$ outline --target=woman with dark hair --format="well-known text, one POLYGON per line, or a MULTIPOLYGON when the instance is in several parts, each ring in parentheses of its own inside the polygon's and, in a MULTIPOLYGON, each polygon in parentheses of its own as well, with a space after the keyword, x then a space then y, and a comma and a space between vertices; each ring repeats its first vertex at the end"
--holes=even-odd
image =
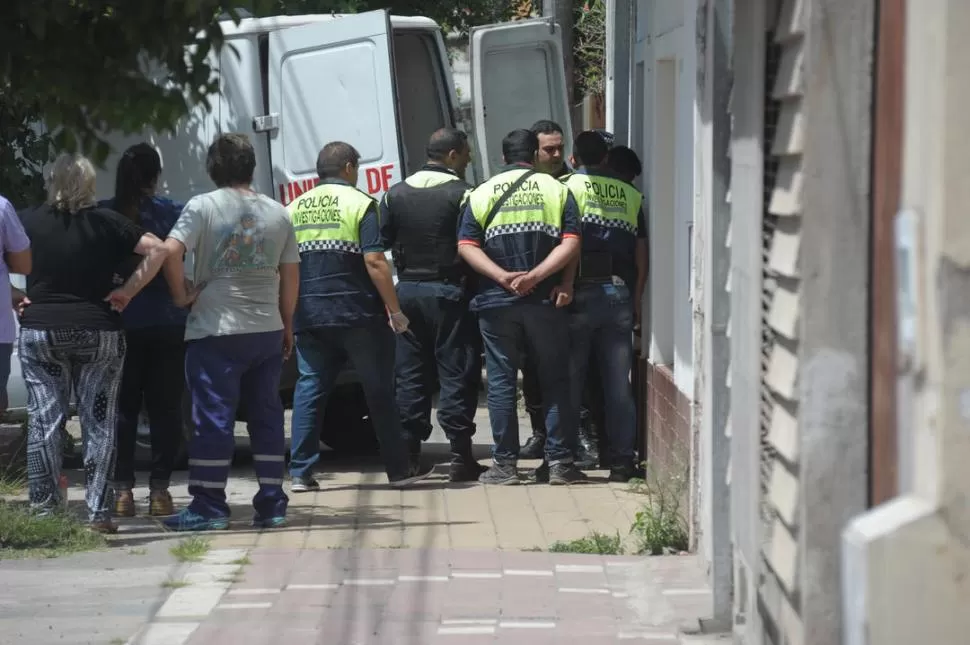
MULTIPOLYGON (((149 479, 149 515, 166 516, 174 513, 169 482, 180 443, 182 423, 181 403, 184 386, 184 335, 187 311, 174 305, 163 276, 159 275, 134 298, 123 312, 122 319, 127 345, 119 402, 117 429, 117 459, 114 474, 116 491, 115 512, 117 516, 130 517, 136 513, 133 491, 135 483, 134 460, 139 416, 144 402, 150 425, 152 467, 149 479)), ((146 143, 139 143, 126 150, 117 166, 114 198, 103 205, 120 213, 148 232, 165 239, 181 213, 182 205, 155 195, 161 171, 161 159, 154 147, 146 143)), ((117 270, 122 279, 133 266, 130 261, 117 270)))

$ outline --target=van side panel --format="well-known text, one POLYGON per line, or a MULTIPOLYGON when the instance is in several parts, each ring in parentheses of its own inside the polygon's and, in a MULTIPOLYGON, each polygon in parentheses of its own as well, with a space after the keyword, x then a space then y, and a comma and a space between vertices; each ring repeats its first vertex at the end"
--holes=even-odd
POLYGON ((354 146, 360 155, 359 188, 378 198, 393 184, 402 178, 388 18, 386 11, 380 10, 344 17, 337 20, 283 29, 268 34, 268 75, 269 111, 278 118, 279 127, 270 136, 273 180, 276 197, 285 205, 316 184, 316 162, 319 151, 327 142, 342 141, 354 146))
POLYGON ((265 114, 263 83, 260 70, 259 36, 254 33, 228 40, 221 53, 221 89, 216 106, 216 131, 221 133, 236 132, 247 134, 252 142, 256 154, 257 164, 252 187, 258 192, 272 196, 274 192, 270 162, 269 139, 267 133, 253 132, 253 118, 265 114))

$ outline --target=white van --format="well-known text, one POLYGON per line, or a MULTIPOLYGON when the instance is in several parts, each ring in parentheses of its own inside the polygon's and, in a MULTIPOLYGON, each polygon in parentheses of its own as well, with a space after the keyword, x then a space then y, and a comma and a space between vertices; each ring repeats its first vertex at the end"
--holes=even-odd
MULTIPOLYGON (((214 188, 205 171, 206 150, 215 135, 225 132, 249 133, 258 157, 253 188, 286 204, 315 185, 317 152, 328 141, 341 140, 353 145, 361 154, 360 189, 379 199, 387 189, 424 164, 426 143, 431 133, 442 126, 460 127, 469 133, 475 153, 467 180, 474 184, 494 174, 502 164, 501 139, 512 129, 527 127, 539 119, 552 119, 564 125, 567 147, 572 140, 559 28, 545 18, 478 27, 470 33, 469 58, 473 124, 462 123, 448 56, 439 25, 427 18, 390 16, 385 9, 358 14, 285 16, 222 23, 226 46, 209 61, 219 71, 220 92, 210 98, 211 110, 198 105, 170 136, 147 131, 133 136, 109 135, 112 151, 98 180, 99 199, 113 196, 115 168, 122 152, 132 144, 147 140, 159 149, 164 164, 160 193, 182 202, 214 188)), ((355 375, 349 370, 342 375, 327 410, 321 439, 336 451, 368 452, 376 449, 376 440, 367 420, 366 404, 355 375)), ((21 412, 26 404, 22 383, 14 383, 19 370, 11 375, 11 413, 21 412)), ((293 360, 284 365, 280 395, 290 398, 297 377, 293 360)), ((148 455, 147 425, 139 442, 140 454, 148 455)))
POLYGON ((218 132, 248 132, 257 150, 257 165, 254 188, 286 204, 315 184, 317 153, 327 141, 345 140, 362 154, 359 188, 378 198, 391 186, 424 164, 427 139, 438 127, 463 127, 474 140, 476 153, 469 182, 481 181, 501 166, 501 139, 512 129, 530 126, 537 119, 552 119, 568 127, 568 105, 559 28, 544 18, 479 27, 471 31, 469 52, 473 124, 461 124, 458 102, 440 26, 428 18, 390 16, 385 9, 358 14, 288 16, 246 19, 222 24, 227 46, 212 58, 220 78, 220 93, 211 98, 211 111, 199 105, 171 136, 146 132, 132 137, 109 137, 114 152, 106 164, 106 176, 99 183, 99 197, 110 197, 114 185, 113 172, 120 154, 131 144, 146 140, 158 146, 163 158, 162 192, 180 200, 213 189, 204 169, 207 146, 218 132))

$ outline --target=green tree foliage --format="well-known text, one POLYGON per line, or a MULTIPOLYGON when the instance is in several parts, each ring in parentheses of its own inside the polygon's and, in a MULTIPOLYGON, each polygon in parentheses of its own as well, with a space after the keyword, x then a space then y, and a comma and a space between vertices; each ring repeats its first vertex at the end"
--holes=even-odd
POLYGON ((49 158, 50 144, 49 136, 36 125, 36 115, 40 113, 40 106, 35 102, 25 103, 7 89, 0 86, 0 193, 18 208, 37 203, 43 199, 44 185, 42 175, 43 163, 49 158))
POLYGON ((212 49, 222 46, 223 38, 217 17, 241 4, 255 9, 270 0, 231 3, 218 0, 166 0, 162 2, 135 2, 128 0, 4 0, 0 5, 0 40, 3 44, 0 59, 0 91, 38 109, 38 116, 54 133, 55 146, 68 150, 80 149, 100 160, 107 156, 108 146, 96 135, 106 127, 134 133, 147 125, 160 130, 171 129, 194 103, 203 102, 216 86, 206 57, 212 49), (193 45, 192 54, 186 54, 186 45, 193 45))
POLYGON ((602 95, 604 91, 606 54, 606 15, 605 2, 601 0, 576 0, 574 34, 575 80, 576 93, 580 97, 588 95, 602 95))
POLYGON ((472 26, 509 19, 527 3, 514 0, 373 0, 173 0, 142 2, 131 0, 1 0, 0 11, 0 192, 19 205, 36 201, 43 184, 37 170, 49 159, 51 149, 84 152, 101 164, 110 150, 98 134, 113 129, 129 134, 146 128, 170 132, 194 104, 205 104, 218 85, 206 55, 224 44, 219 19, 242 9, 258 15, 343 12, 350 13, 386 7, 398 15, 424 15, 450 29, 465 33, 472 26), (31 126, 40 123, 47 125, 43 132, 31 126))

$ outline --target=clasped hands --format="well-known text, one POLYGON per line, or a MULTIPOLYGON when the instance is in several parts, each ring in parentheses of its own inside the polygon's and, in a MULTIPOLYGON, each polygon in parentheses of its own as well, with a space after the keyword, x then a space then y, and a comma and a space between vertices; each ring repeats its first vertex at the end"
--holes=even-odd
MULTIPOLYGON (((520 297, 530 295, 538 285, 540 281, 534 273, 522 271, 516 272, 503 272, 497 282, 508 291, 520 297)), ((556 286, 551 290, 550 299, 558 309, 567 306, 572 302, 573 294, 573 289, 571 285, 561 284, 556 286)))

